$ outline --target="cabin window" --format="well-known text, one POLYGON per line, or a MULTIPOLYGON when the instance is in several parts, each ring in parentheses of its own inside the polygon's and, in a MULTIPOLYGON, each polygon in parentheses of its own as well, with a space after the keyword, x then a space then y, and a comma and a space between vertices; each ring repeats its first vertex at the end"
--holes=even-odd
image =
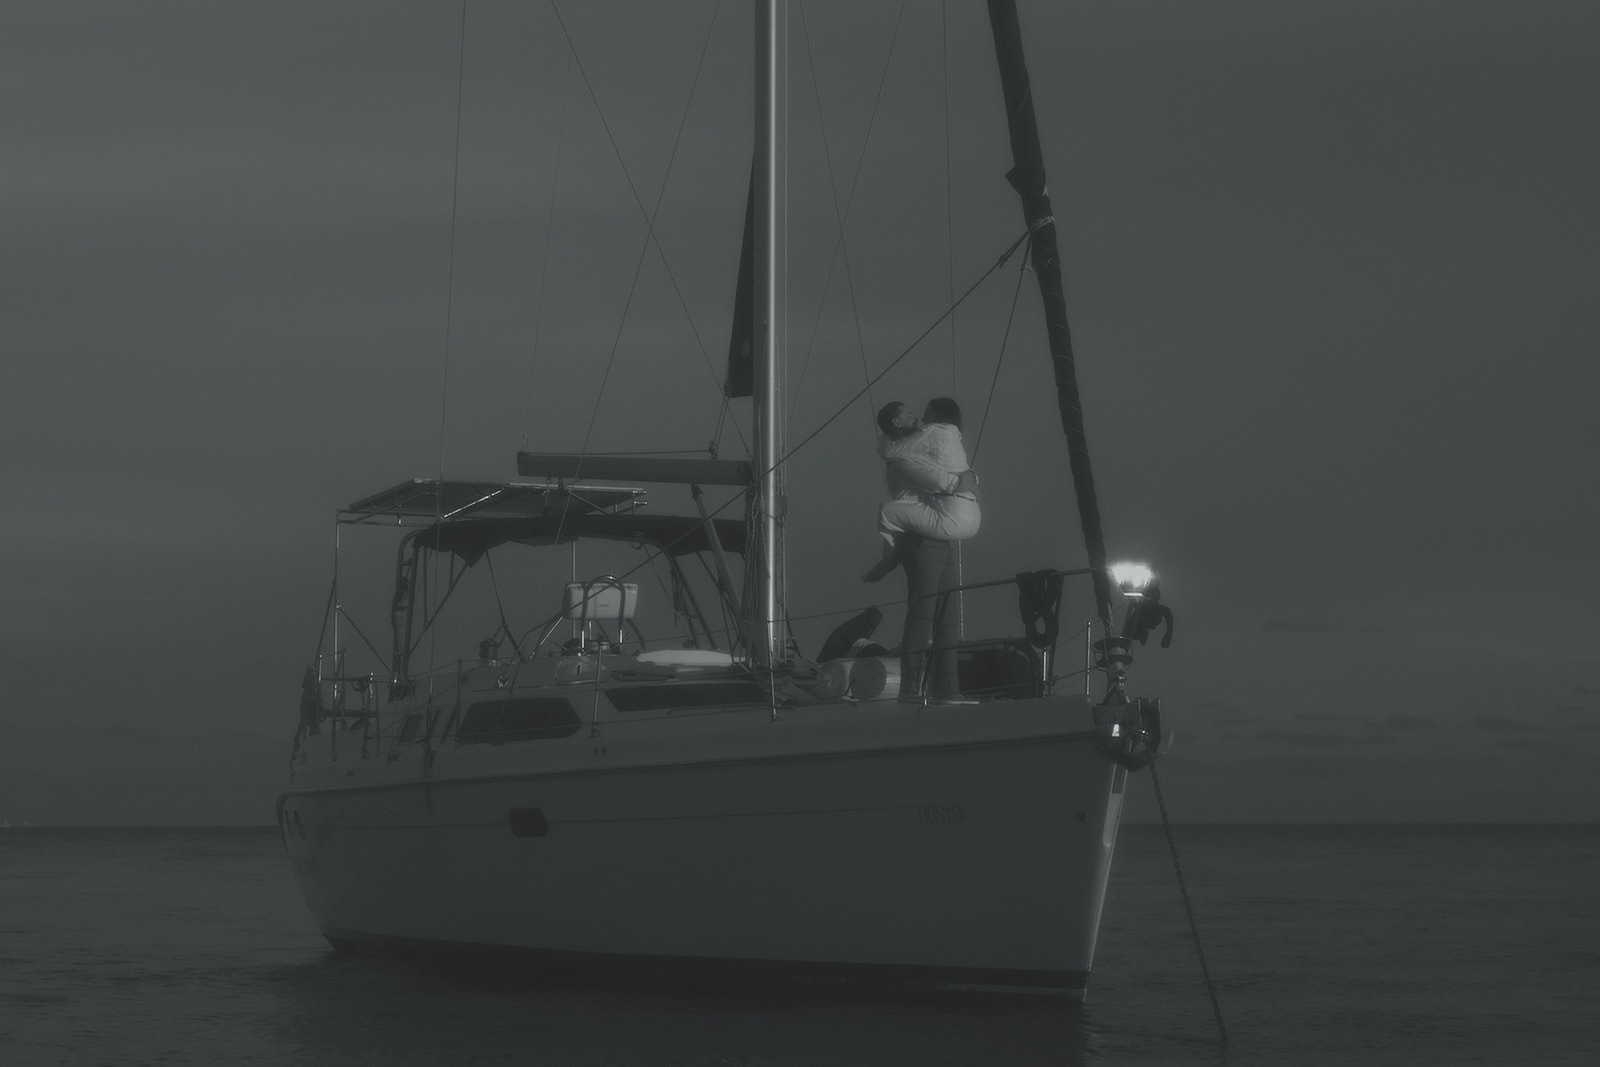
POLYGON ((699 682, 611 688, 606 695, 618 712, 631 712, 704 706, 752 705, 768 706, 770 702, 767 691, 760 686, 749 682, 699 682))
POLYGON ((965 695, 993 698, 1024 699, 1034 696, 1037 688, 1037 670, 1029 649, 1019 643, 1009 642, 1002 645, 958 649, 957 669, 959 690, 965 695))
POLYGON ((514 741, 570 737, 581 727, 581 720, 567 699, 554 697, 529 697, 524 698, 510 698, 474 703, 465 710, 457 735, 458 744, 497 744, 514 741))

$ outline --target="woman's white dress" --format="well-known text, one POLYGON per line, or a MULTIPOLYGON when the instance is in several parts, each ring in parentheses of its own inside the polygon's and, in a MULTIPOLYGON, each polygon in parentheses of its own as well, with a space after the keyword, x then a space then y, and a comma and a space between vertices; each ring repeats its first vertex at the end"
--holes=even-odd
POLYGON ((982 520, 975 492, 955 492, 961 474, 970 468, 959 428, 947 423, 932 423, 900 439, 879 438, 879 452, 885 462, 892 497, 879 511, 879 533, 892 543, 895 533, 910 532, 938 540, 967 540, 977 533, 982 520))

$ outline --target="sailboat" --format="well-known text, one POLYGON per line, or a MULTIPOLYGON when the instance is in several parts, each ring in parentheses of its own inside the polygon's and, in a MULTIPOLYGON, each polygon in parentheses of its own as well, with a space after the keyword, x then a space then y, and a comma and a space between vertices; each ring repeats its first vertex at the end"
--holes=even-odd
POLYGON ((924 541, 907 560, 908 614, 898 653, 872 642, 875 610, 848 617, 812 659, 802 656, 784 618, 781 402, 785 5, 779 0, 757 11, 757 138, 745 251, 744 344, 736 333, 729 386, 748 372, 755 416, 748 460, 519 452, 517 482, 414 478, 339 510, 336 545, 358 528, 398 539, 387 591, 388 649, 355 624, 345 602, 363 583, 338 557, 316 660, 305 669, 288 785, 276 808, 289 859, 317 927, 336 948, 441 957, 500 957, 539 971, 689 972, 1082 998, 1087 985, 1128 778, 1164 750, 1159 702, 1128 695, 1129 648, 1170 618, 1149 569, 1107 566, 1072 367, 1055 239, 1014 4, 991 0, 990 15, 1004 88, 1028 250, 1043 296, 1089 565, 1021 570, 989 580, 952 579, 947 542, 924 541), (957 599, 983 593, 1016 605, 1008 632, 972 639, 951 623, 957 599), (1064 587, 1080 590, 1095 605, 1079 671, 1060 627, 1064 587), (548 584, 512 590, 515 554, 544 559, 526 571, 548 584), (693 503, 676 515, 647 506, 652 485, 693 503), (738 508, 707 506, 703 488, 720 488, 738 508), (488 593, 464 591, 488 573, 488 593))

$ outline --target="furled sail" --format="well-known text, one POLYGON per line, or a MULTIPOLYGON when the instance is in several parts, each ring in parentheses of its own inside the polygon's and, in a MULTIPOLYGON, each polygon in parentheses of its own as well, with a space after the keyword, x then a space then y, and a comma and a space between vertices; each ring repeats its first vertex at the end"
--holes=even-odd
POLYGON ((1031 258, 1044 306, 1048 342, 1055 371, 1058 405, 1067 445, 1088 561, 1092 574, 1098 615, 1109 634, 1110 630, 1111 599, 1101 521, 1088 450, 1062 280, 1061 261, 1036 122, 1032 92, 1023 52, 1022 37, 1014 0, 989 0, 989 14, 1003 87, 1014 166, 1007 177, 1020 196, 1027 226, 1031 232, 1031 258))

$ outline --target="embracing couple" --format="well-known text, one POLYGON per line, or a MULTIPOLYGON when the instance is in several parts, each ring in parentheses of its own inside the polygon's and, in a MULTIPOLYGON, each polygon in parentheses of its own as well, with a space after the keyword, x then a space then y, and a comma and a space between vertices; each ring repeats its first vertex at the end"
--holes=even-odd
POLYGON ((928 403, 920 419, 903 403, 891 402, 876 414, 879 429, 878 452, 885 464, 890 498, 880 509, 878 527, 884 546, 881 560, 861 576, 864 581, 877 582, 902 563, 917 541, 912 535, 939 541, 963 541, 977 534, 981 519, 976 493, 977 477, 971 468, 962 442, 960 409, 954 400, 939 396, 928 403))

